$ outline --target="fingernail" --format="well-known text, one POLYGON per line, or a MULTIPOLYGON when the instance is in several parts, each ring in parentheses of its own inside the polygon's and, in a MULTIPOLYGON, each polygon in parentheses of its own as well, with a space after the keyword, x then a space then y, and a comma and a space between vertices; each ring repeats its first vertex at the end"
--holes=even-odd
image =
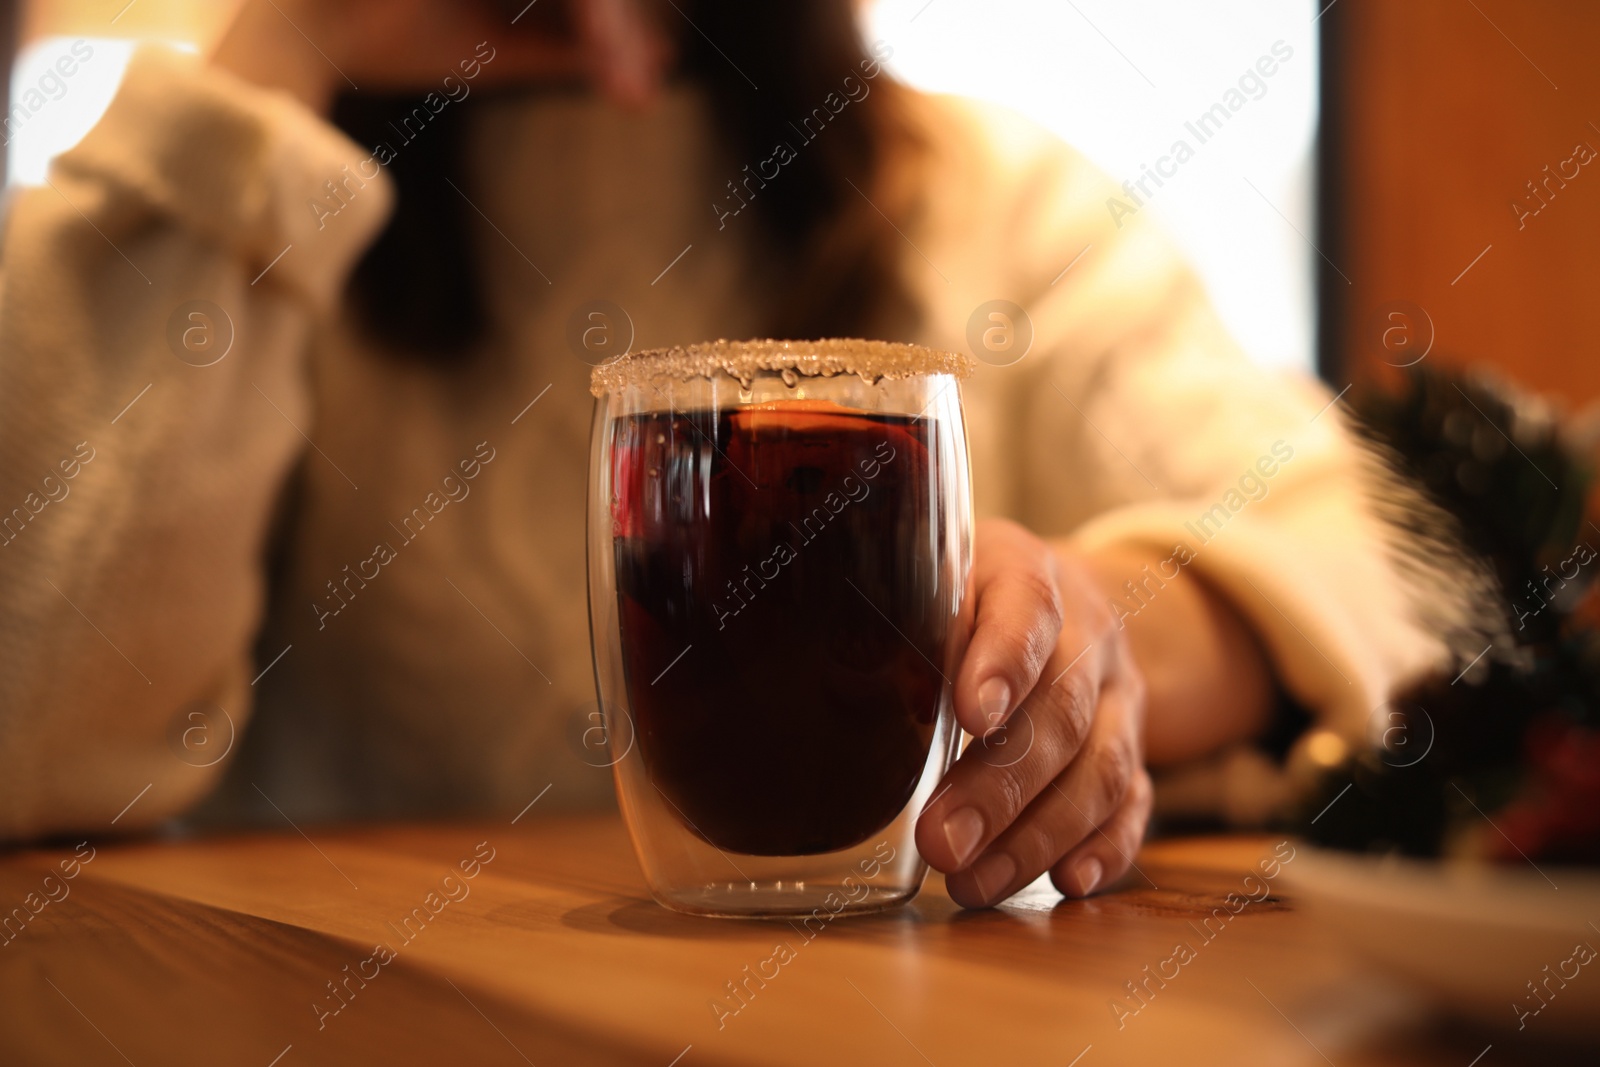
POLYGON ((1004 679, 995 676, 981 684, 978 696, 979 708, 992 728, 1004 723, 1012 709, 1011 704, 1012 697, 1009 685, 1004 679))
POLYGON ((944 834, 958 869, 965 867, 983 837, 983 823, 981 815, 973 808, 964 806, 945 818, 943 825, 944 834))
POLYGON ((1073 869, 1073 876, 1077 886, 1077 896, 1089 896, 1099 883, 1103 875, 1103 864, 1097 859, 1091 857, 1081 860, 1073 869))
POLYGON ((996 853, 985 857, 974 866, 972 874, 980 897, 987 903, 996 903, 1016 874, 1016 865, 1010 856, 1004 853, 996 853))

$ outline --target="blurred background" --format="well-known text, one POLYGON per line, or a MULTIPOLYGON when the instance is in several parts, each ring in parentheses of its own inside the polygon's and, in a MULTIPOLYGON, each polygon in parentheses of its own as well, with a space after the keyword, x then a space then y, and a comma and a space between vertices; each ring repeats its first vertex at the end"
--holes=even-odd
MULTIPOLYGON (((1483 364, 1576 407, 1600 394, 1600 363, 1582 354, 1600 306, 1591 294, 1600 271, 1594 239, 1600 223, 1600 178, 1561 178, 1558 169, 1581 143, 1600 147, 1600 112, 1586 109, 1600 83, 1591 49, 1600 38, 1600 7, 1583 0, 1332 0, 1146 0, 1134 4, 1099 0, 877 0, 868 4, 869 34, 893 45, 893 72, 919 88, 981 97, 1013 107, 1058 133, 1118 179, 1138 180, 1198 118, 1279 42, 1292 55, 1147 203, 1195 261, 1226 321, 1253 357, 1265 365, 1316 369, 1335 386, 1383 378, 1422 354, 1439 363, 1483 364)), ((135 41, 153 38, 202 49, 230 18, 234 0, 25 0, 2 5, 9 58, 5 172, 8 185, 41 181, 49 158, 76 142, 107 106, 135 41), (49 65, 80 38, 94 50, 70 80, 52 81, 49 65)))

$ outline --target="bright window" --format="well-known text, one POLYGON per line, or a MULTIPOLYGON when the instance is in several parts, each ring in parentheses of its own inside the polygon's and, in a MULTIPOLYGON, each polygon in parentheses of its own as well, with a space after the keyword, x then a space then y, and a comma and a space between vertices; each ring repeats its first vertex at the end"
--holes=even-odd
MULTIPOLYGON (((9 111, 4 122, 7 151, 7 183, 44 185, 50 159, 77 144, 101 117, 116 92, 137 42, 127 39, 86 37, 48 36, 32 43, 17 56, 12 70, 9 111)), ((194 45, 172 42, 178 47, 193 51, 194 45)))
POLYGON ((895 49, 890 68, 901 78, 923 89, 963 94, 1008 105, 1061 136, 1118 180, 1139 180, 1182 140, 1194 150, 1184 163, 1160 163, 1173 174, 1145 201, 1197 267, 1230 329, 1256 361, 1272 366, 1313 367, 1314 308, 1313 151, 1318 108, 1317 7, 1307 0, 1268 3, 1261 0, 1141 0, 880 0, 869 14, 869 39, 883 39, 895 49), (1201 129, 1205 142, 1188 129, 1216 103, 1238 103, 1227 91, 1238 90, 1245 104, 1201 129))

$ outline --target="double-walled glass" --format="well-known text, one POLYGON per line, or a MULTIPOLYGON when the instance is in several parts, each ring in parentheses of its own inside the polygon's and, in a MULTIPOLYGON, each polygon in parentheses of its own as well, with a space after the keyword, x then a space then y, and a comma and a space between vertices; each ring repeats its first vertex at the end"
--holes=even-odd
POLYGON ((837 340, 818 342, 725 342, 634 354, 596 368, 588 524, 589 604, 597 682, 622 810, 651 890, 660 903, 678 911, 719 916, 834 916, 889 907, 914 897, 927 871, 913 844, 914 821, 952 760, 957 744, 950 683, 970 624, 971 501, 967 449, 957 380, 969 370, 965 357, 902 344, 837 340))

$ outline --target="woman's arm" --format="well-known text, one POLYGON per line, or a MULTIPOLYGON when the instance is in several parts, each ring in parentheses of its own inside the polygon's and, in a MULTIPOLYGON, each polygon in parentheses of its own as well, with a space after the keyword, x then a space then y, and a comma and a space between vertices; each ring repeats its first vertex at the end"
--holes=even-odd
POLYGON ((1112 546, 1082 553, 1068 541, 1055 544, 1058 551, 1083 560, 1126 633, 1133 657, 1145 679, 1146 703, 1144 749, 1146 762, 1153 768, 1197 759, 1258 735, 1266 728, 1275 697, 1275 686, 1268 660, 1255 634, 1231 603, 1190 568, 1176 566, 1171 554, 1124 546, 1112 546))
POLYGON ((303 356, 318 313, 335 305, 350 267, 386 218, 392 194, 379 161, 321 121, 336 91, 355 85, 367 91, 435 89, 449 76, 474 88, 511 79, 588 77, 619 99, 642 102, 655 86, 667 53, 628 0, 572 0, 573 39, 547 33, 550 20, 536 11, 516 29, 495 5, 427 0, 247 0, 206 65, 156 48, 138 52, 110 111, 80 146, 57 160, 48 186, 17 195, 0 252, 0 590, 7 610, 0 618, 0 841, 71 829, 148 826, 195 800, 222 771, 221 751, 246 726, 254 676, 250 650, 263 608, 265 538, 276 498, 316 427, 303 356))
POLYGON ((0 840, 68 830, 149 825, 199 797, 221 771, 220 751, 248 720, 252 677, 251 647, 262 609, 264 544, 274 503, 314 424, 301 356, 317 308, 333 303, 348 267, 387 214, 387 186, 375 181, 325 230, 308 206, 345 165, 356 167, 366 154, 288 99, 260 92, 172 52, 147 48, 138 52, 107 115, 79 146, 56 161, 47 186, 19 192, 10 208, 0 261, 0 597, 0 840), (190 729, 201 722, 211 748, 200 750, 190 729))
MULTIPOLYGON (((1010 677, 1005 745, 1032 744, 1023 760, 996 741, 972 743, 918 826, 918 844, 961 903, 994 903, 1047 870, 1062 891, 1082 895, 1126 871, 1142 837, 1152 798, 1145 764, 1192 760, 1255 736, 1266 726, 1276 687, 1307 710, 1319 725, 1357 741, 1396 681, 1441 659, 1444 647, 1419 621, 1422 597, 1388 554, 1389 529, 1375 511, 1369 459, 1345 427, 1327 389, 1250 365, 1208 305, 1204 289, 1150 220, 1150 212, 1108 212, 1127 193, 1066 147, 1024 121, 989 108, 941 101, 930 134, 931 207, 914 240, 930 262, 960 264, 928 282, 927 304, 941 310, 928 341, 962 348, 971 318, 1000 297, 1016 305, 1014 331, 1031 344, 980 367, 964 389, 979 511, 1016 520, 999 539, 985 526, 975 542, 980 633, 987 590, 1021 589, 987 639, 976 635, 955 685, 962 727, 981 737, 990 723, 981 694, 991 675, 1010 677)), ((1252 806, 1219 780, 1206 813, 1261 817, 1277 796, 1252 806)))
POLYGON ((641 105, 654 98, 673 52, 666 38, 637 0, 557 0, 523 10, 516 26, 505 4, 471 0, 247 0, 212 54, 213 64, 255 84, 288 92, 314 111, 326 113, 336 93, 345 91, 422 92, 433 89, 482 43, 492 48, 493 63, 474 64, 471 78, 477 86, 524 82, 586 82, 622 105, 641 105))

